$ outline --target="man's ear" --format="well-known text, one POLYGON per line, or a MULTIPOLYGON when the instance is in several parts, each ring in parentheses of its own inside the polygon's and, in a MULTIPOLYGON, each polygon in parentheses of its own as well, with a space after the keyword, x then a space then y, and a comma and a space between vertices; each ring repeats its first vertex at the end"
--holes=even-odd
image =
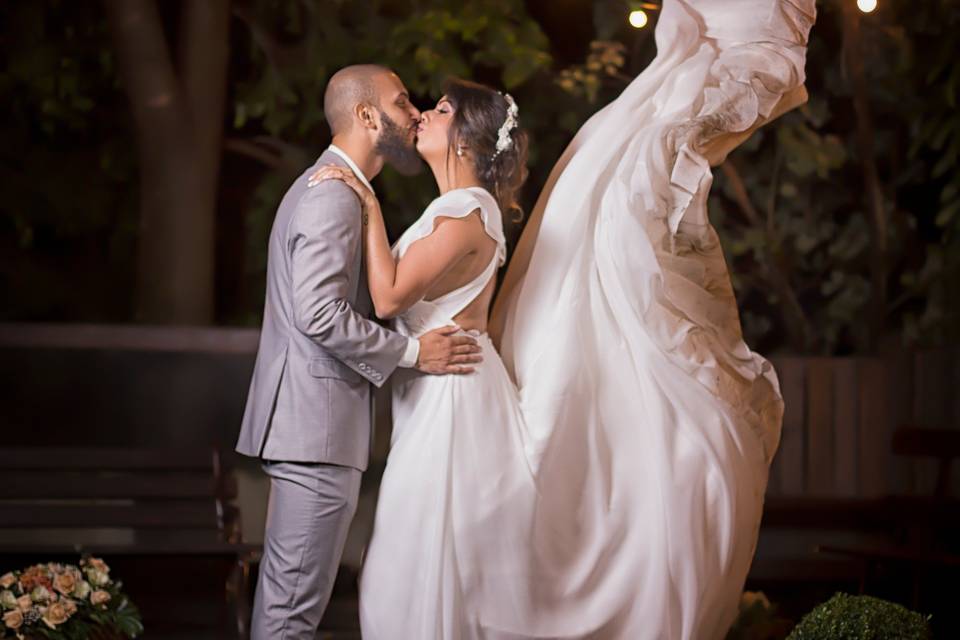
POLYGON ((370 105, 363 103, 359 103, 355 106, 354 113, 364 128, 374 130, 378 129, 379 125, 378 121, 375 115, 374 110, 370 105))

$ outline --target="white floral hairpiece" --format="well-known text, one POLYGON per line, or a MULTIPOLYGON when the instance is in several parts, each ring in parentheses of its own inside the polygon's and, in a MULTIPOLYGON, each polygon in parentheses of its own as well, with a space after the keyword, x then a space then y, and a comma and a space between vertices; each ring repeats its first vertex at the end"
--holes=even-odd
POLYGON ((494 159, 503 151, 510 148, 513 143, 510 133, 517 126, 518 106, 512 97, 507 93, 501 93, 508 105, 506 118, 503 124, 498 131, 498 140, 496 146, 496 150, 492 157, 494 159))

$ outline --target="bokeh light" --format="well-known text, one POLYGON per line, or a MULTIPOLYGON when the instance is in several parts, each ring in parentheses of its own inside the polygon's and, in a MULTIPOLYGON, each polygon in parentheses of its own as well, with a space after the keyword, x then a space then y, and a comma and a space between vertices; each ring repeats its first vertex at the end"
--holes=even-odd
POLYGON ((648 21, 648 17, 645 11, 641 10, 635 10, 630 13, 629 17, 629 21, 632 26, 639 29, 647 25, 648 21))

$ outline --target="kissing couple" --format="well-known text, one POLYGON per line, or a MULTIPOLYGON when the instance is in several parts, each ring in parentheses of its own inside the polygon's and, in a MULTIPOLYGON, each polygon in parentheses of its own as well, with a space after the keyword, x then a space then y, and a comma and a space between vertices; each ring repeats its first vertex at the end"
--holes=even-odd
POLYGON ((753 7, 734 21, 711 0, 666 1, 657 23, 658 56, 619 98, 589 119, 555 166, 524 231, 495 301, 497 270, 508 261, 502 218, 520 211, 516 195, 526 179, 527 135, 520 126, 520 108, 510 95, 473 82, 451 79, 433 109, 420 113, 397 74, 376 64, 346 67, 330 77, 323 100, 333 144, 292 185, 277 210, 269 242, 266 301, 260 343, 237 450, 260 459, 271 484, 263 555, 253 612, 252 635, 256 640, 313 638, 328 603, 368 458, 371 431, 370 388, 391 380, 394 430, 358 586, 362 637, 387 640, 566 638, 722 638, 733 621, 756 544, 770 462, 778 444, 783 408, 775 371, 744 344, 722 249, 705 212, 711 169, 756 128, 802 103, 806 41, 814 16, 813 0, 737 0, 753 7), (431 168, 439 194, 392 247, 371 181, 387 162, 404 174, 423 162, 431 168))

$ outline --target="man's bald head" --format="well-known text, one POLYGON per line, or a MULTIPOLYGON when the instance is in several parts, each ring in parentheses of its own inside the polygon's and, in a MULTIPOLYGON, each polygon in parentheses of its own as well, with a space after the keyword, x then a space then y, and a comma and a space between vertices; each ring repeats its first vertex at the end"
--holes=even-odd
POLYGON ((384 66, 370 64, 348 66, 336 72, 329 80, 324 94, 324 113, 333 136, 349 131, 353 122, 353 111, 357 104, 363 103, 379 109, 380 103, 376 81, 378 77, 392 72, 384 66))

